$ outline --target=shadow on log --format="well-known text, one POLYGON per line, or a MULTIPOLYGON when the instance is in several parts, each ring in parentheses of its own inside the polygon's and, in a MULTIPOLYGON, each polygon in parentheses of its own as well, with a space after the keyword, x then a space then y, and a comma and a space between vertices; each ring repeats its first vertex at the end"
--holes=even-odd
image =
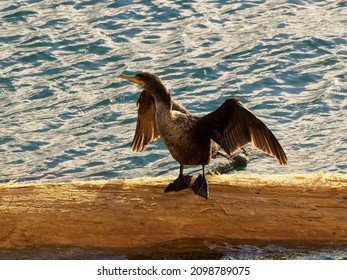
POLYGON ((308 175, 252 175, 246 174, 209 176, 210 198, 206 200, 196 195, 189 189, 176 193, 163 193, 164 187, 175 178, 168 177, 105 181, 61 183, 11 183, 0 185, 0 248, 8 248, 38 246, 89 246, 97 248, 115 248, 123 250, 182 240, 252 240, 256 242, 291 242, 316 244, 323 243, 347 245, 347 176, 340 174, 329 174, 317 173, 308 175))

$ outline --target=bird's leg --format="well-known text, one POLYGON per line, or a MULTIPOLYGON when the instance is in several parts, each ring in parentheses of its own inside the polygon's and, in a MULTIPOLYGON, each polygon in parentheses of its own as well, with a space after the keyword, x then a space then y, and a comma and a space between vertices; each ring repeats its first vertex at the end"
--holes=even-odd
POLYGON ((192 187, 193 190, 196 195, 199 195, 207 199, 209 197, 209 193, 208 184, 205 177, 205 172, 204 170, 205 166, 202 166, 203 175, 200 174, 193 184, 192 187))
POLYGON ((176 191, 176 192, 190 187, 191 177, 192 176, 187 175, 183 175, 183 171, 184 167, 183 165, 180 165, 180 172, 178 177, 175 181, 171 183, 165 188, 164 192, 176 191))

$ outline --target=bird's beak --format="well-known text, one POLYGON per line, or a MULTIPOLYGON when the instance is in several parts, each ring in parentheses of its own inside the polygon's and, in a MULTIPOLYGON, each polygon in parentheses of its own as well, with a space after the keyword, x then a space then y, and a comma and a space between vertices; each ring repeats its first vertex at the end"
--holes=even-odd
POLYGON ((135 83, 141 86, 142 87, 146 84, 141 80, 135 77, 132 77, 124 75, 120 75, 119 78, 122 78, 134 83, 135 83))

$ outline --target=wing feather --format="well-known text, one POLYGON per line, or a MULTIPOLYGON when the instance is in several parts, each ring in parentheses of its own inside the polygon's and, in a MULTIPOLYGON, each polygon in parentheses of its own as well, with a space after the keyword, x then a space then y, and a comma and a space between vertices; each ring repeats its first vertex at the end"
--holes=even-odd
POLYGON ((155 113, 156 111, 154 98, 152 96, 148 91, 144 90, 141 94, 137 102, 138 110, 138 115, 135 133, 131 147, 133 151, 144 151, 150 141, 154 141, 159 137, 159 133, 156 126, 155 117, 155 113))
POLYGON ((216 142, 230 155, 248 143, 252 143, 256 147, 260 149, 264 152, 277 158, 280 164, 287 164, 287 157, 279 142, 267 126, 252 113, 248 110, 235 98, 230 98, 223 103, 217 110, 201 118, 198 123, 201 133, 209 135, 212 140, 216 142))
MULTIPOLYGON (((155 101, 151 93, 143 89, 137 102, 138 110, 138 115, 135 133, 131 146, 132 150, 136 152, 140 152, 145 150, 149 142, 154 141, 160 136, 156 125, 155 116, 156 112, 155 101)), ((172 99, 173 105, 172 109, 180 112, 185 114, 189 114, 188 110, 178 103, 172 99)))

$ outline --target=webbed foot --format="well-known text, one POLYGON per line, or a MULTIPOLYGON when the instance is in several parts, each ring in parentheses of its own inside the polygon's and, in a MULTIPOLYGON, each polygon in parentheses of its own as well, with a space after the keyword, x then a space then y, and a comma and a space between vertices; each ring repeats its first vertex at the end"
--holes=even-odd
POLYGON ((190 187, 190 184, 192 176, 188 175, 181 176, 181 174, 175 181, 171 183, 165 188, 164 192, 176 191, 177 192, 190 187))
POLYGON ((198 195, 199 195, 207 199, 209 196, 208 184, 204 175, 199 174, 198 178, 195 181, 192 186, 192 188, 195 194, 198 195))

